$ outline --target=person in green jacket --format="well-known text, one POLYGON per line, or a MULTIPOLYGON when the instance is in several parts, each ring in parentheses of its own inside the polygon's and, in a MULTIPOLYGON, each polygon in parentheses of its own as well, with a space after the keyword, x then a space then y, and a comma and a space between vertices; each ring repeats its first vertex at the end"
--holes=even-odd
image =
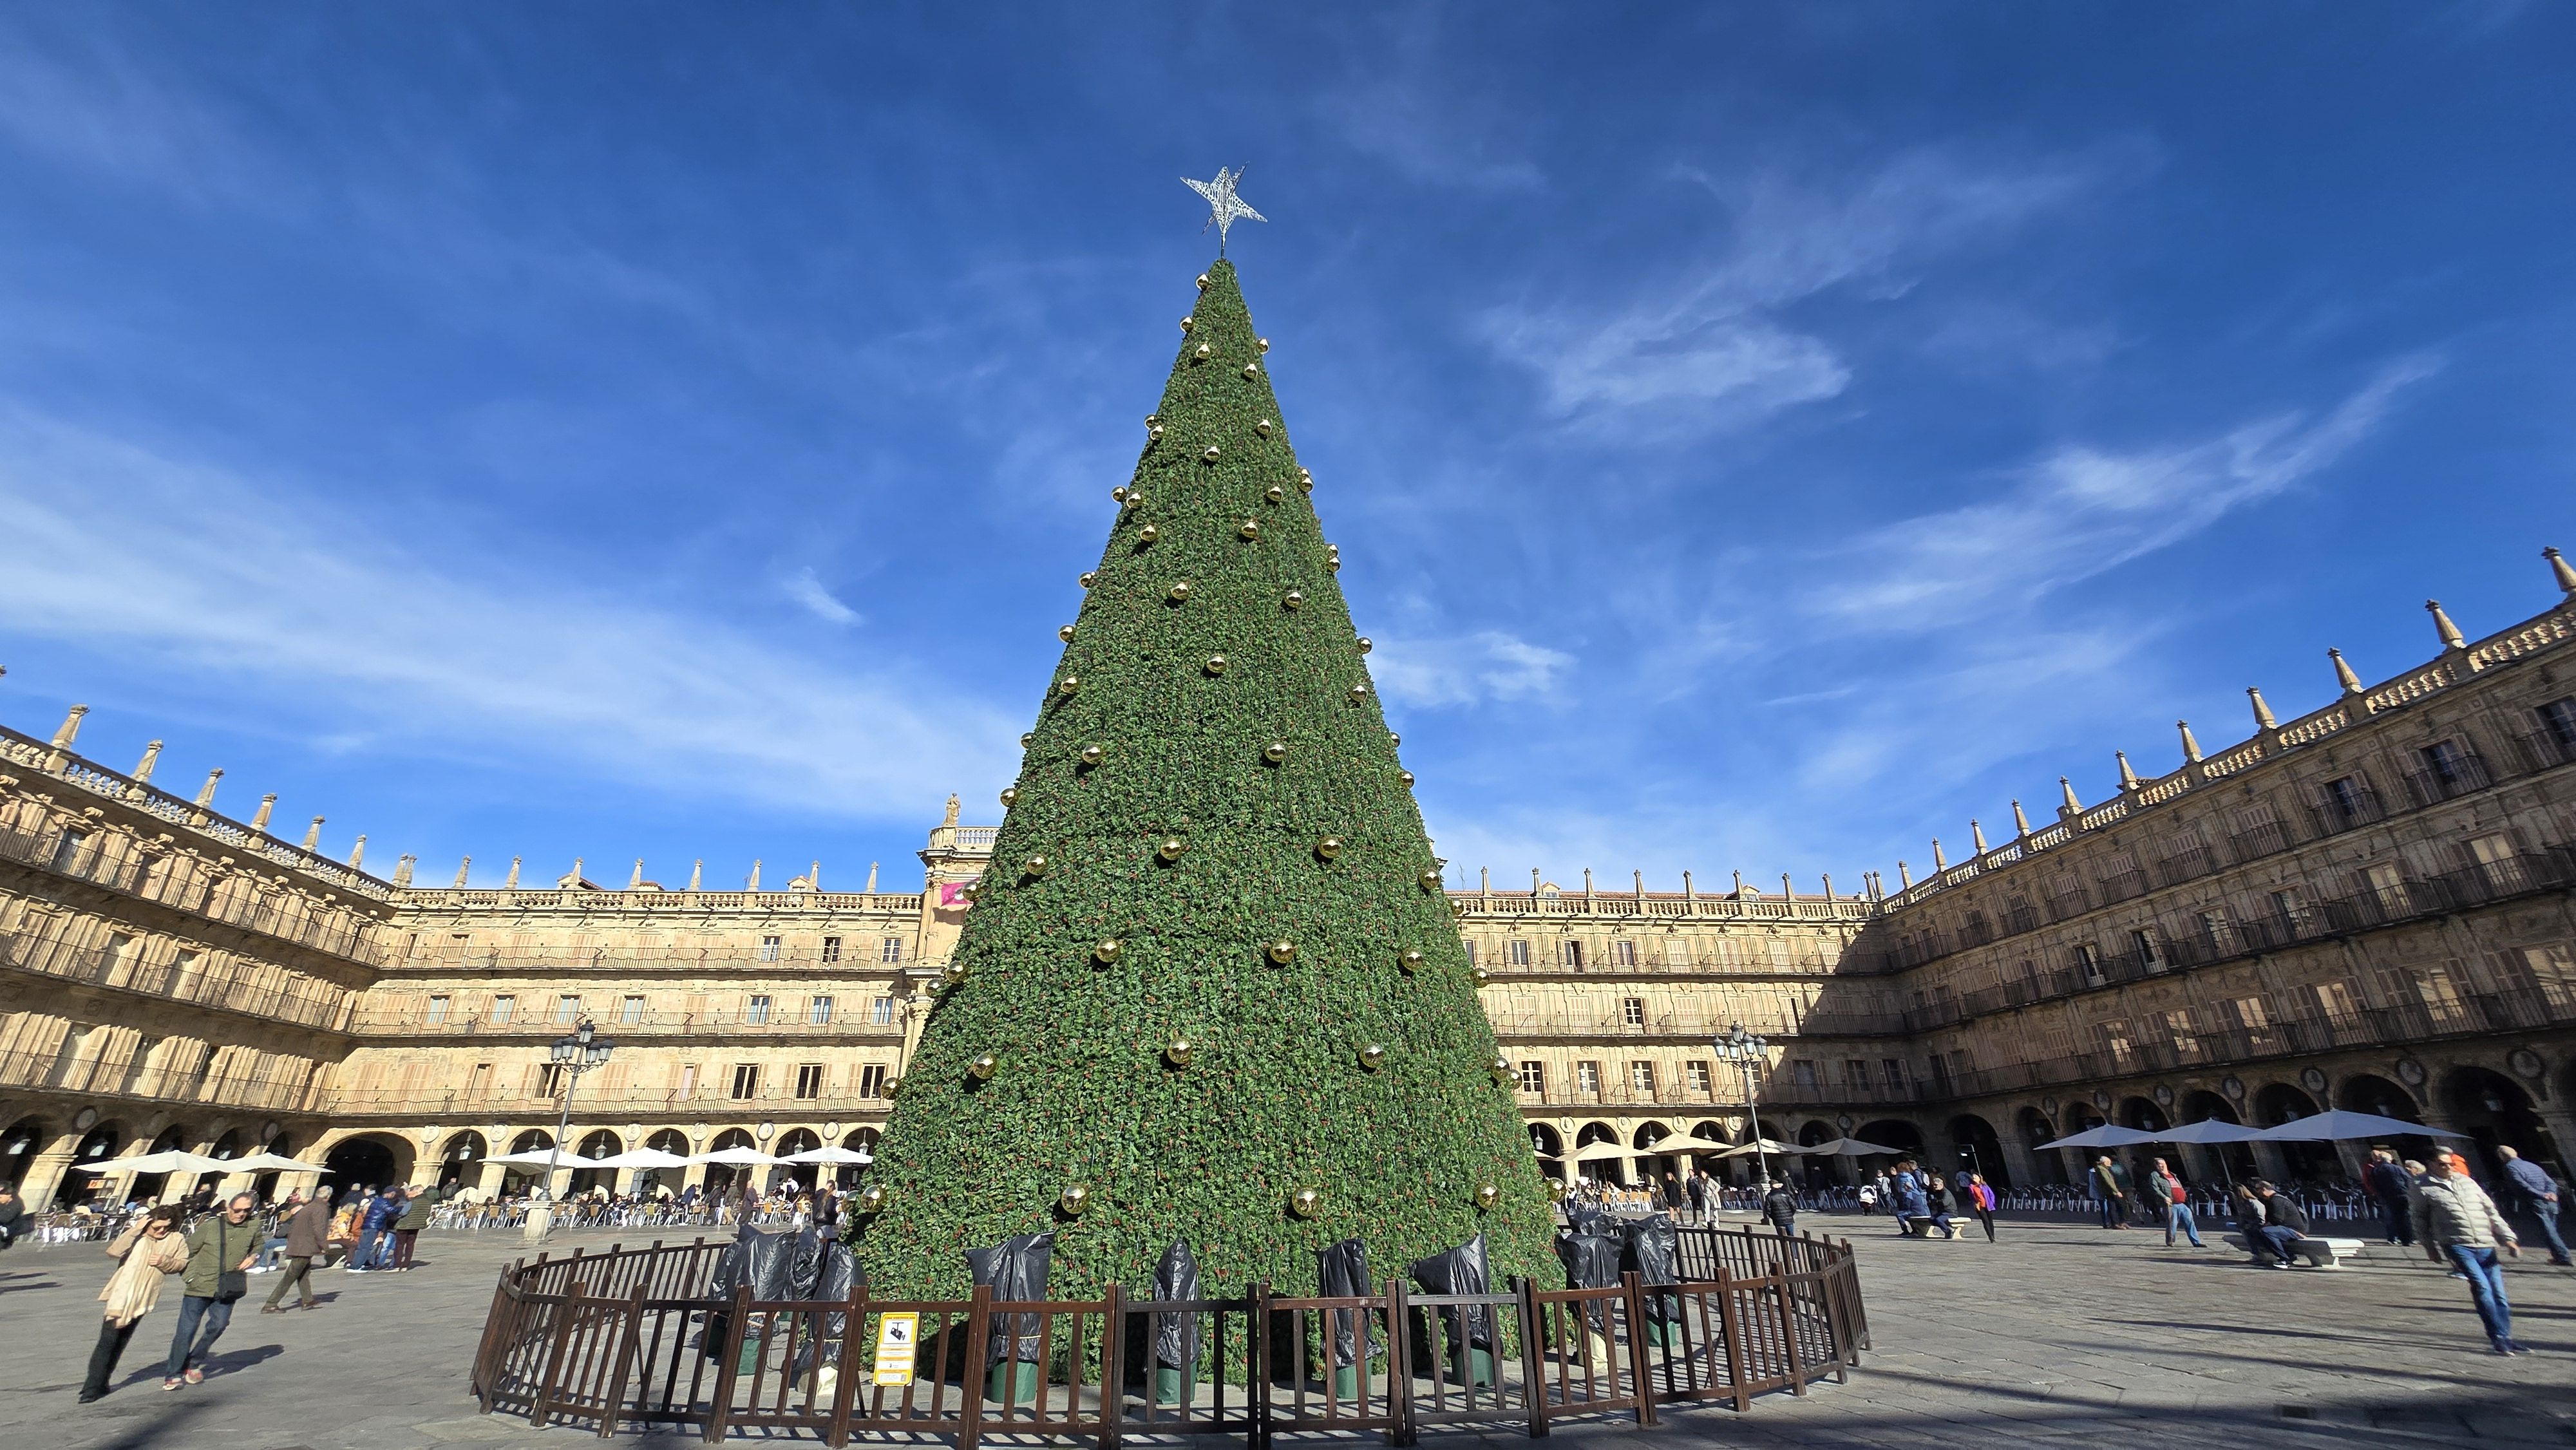
POLYGON ((428 1226, 433 1208, 448 1195, 448 1187, 415 1188, 408 1191, 402 1213, 393 1225, 394 1245, 392 1267, 397 1271, 406 1271, 411 1268, 415 1242, 420 1230, 428 1226))
POLYGON ((258 1256, 264 1236, 264 1227, 253 1219, 256 1197, 246 1192, 234 1195, 219 1212, 202 1219, 187 1237, 188 1257, 178 1323, 162 1388, 167 1391, 202 1382, 205 1374, 197 1366, 229 1325, 234 1303, 247 1292, 246 1273, 258 1256))

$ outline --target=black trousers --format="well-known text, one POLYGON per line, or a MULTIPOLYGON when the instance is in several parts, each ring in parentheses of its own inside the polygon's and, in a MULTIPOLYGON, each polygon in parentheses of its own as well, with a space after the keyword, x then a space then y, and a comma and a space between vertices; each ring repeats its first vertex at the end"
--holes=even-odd
POLYGON ((141 1321, 139 1317, 121 1326, 110 1320, 103 1319, 101 1331, 89 1361, 88 1372, 81 1391, 82 1398, 95 1398, 108 1392, 109 1382, 124 1349, 141 1321))

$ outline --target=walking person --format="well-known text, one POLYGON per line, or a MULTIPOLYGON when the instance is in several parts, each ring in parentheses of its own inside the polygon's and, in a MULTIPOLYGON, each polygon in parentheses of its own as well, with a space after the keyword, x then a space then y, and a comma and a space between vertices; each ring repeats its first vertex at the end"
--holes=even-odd
POLYGON ((258 1255, 261 1229, 252 1219, 255 1198, 245 1191, 227 1201, 221 1213, 204 1218, 188 1236, 183 1298, 163 1386, 165 1391, 203 1382, 204 1374, 198 1365, 228 1326, 234 1303, 247 1294, 247 1271, 258 1255))
POLYGON ((262 1308, 263 1313, 283 1313, 281 1302, 291 1286, 299 1293, 301 1309, 309 1311, 319 1306, 309 1278, 315 1259, 325 1259, 330 1249, 329 1235, 333 1216, 331 1190, 318 1187, 314 1198, 299 1208, 285 1225, 285 1267, 262 1308))
POLYGON ((2530 1352, 2511 1338, 2510 1306, 2495 1248, 2499 1245, 2517 1259, 2521 1253, 2517 1237, 2484 1189, 2469 1177, 2459 1159, 2446 1152, 2436 1152, 2413 1198, 2413 1227, 2434 1262, 2449 1261, 2470 1286, 2473 1303, 2497 1355, 2509 1355, 2530 1352))
POLYGON ((2500 1145, 2496 1150, 2504 1165, 2505 1176, 2514 1186, 2524 1200, 2524 1206, 2537 1219, 2550 1250, 2550 1264, 2566 1267, 2574 1262, 2557 1226, 2563 1202, 2561 1185, 2536 1163, 2524 1158, 2512 1146, 2500 1145))
POLYGON ((176 1231, 184 1211, 176 1204, 160 1206, 133 1223, 106 1251, 120 1263, 98 1296, 105 1304, 101 1329, 77 1400, 89 1404, 109 1393, 109 1379, 141 1319, 156 1305, 165 1277, 186 1270, 190 1254, 186 1239, 176 1231))
POLYGON ((444 1188, 423 1188, 409 1192, 393 1225, 394 1243, 393 1267, 399 1272, 411 1269, 415 1242, 420 1231, 428 1226, 434 1208, 453 1190, 452 1178, 444 1188))
POLYGON ((2385 1147, 2375 1147, 2364 1169, 2364 1186, 2380 1213, 2385 1242, 2410 1247, 2414 1241, 2411 1217, 2412 1178, 2402 1166, 2396 1153, 2385 1147))
POLYGON ((2106 1229, 2124 1229, 2128 1226, 2126 1220, 2126 1195, 2123 1190, 2121 1177, 2111 1157, 2106 1154, 2098 1157, 2088 1176, 2088 1189, 2097 1204, 2102 1227, 2106 1229))
POLYGON ((1704 1169, 1695 1167, 1686 1182, 1685 1186, 1694 1225, 1706 1222, 1708 1215, 1708 1180, 1704 1169))
POLYGON ((2183 1233, 2194 1248, 2207 1247, 2197 1232, 2196 1220, 2189 1201, 2188 1188, 2163 1158, 2153 1159, 2152 1170, 2148 1181, 2149 1201, 2164 1206, 2165 1247, 2174 1247, 2176 1231, 2183 1233))
POLYGON ((1967 1205, 1980 1221, 1990 1244, 1996 1241, 1995 1216, 1999 1201, 1996 1192, 1980 1173, 1970 1173, 1967 1194, 1967 1205))
POLYGON ((1777 1183, 1766 1180, 1760 1206, 1761 1217, 1771 1224, 1779 1235, 1785 1238, 1795 1236, 1794 1220, 1799 1206, 1793 1192, 1783 1183, 1777 1183))

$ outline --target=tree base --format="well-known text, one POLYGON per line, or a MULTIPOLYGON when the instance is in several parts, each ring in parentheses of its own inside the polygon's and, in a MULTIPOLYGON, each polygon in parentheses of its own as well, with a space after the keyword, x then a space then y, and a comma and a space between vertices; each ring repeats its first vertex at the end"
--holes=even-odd
POLYGON ((987 1378, 988 1399, 1006 1406, 1036 1403, 1038 1396, 1038 1367, 1033 1363, 1011 1360, 993 1366, 987 1378))

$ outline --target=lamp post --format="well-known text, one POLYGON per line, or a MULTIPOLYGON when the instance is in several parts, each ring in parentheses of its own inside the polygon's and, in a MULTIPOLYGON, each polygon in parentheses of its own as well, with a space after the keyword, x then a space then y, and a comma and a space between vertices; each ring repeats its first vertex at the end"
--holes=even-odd
POLYGON ((615 1046, 613 1040, 596 1036, 594 1024, 586 1018, 579 1023, 572 1034, 555 1040, 550 1049, 551 1062, 565 1075, 558 1131, 551 1146, 546 1184, 549 1202, 530 1211, 524 1237, 531 1242, 542 1242, 550 1231, 554 1174, 560 1170, 564 1140, 569 1130, 570 1107, 579 1076, 606 1063, 615 1046))
POLYGON ((1767 1150, 1763 1145, 1764 1136, 1759 1121, 1754 1072, 1756 1061, 1767 1061, 1767 1039, 1748 1033, 1741 1023, 1734 1023, 1727 1035, 1713 1039, 1712 1048, 1720 1059, 1738 1064, 1743 1074, 1745 1097, 1755 1142, 1761 1177, 1766 1184, 1769 1180, 1767 1150))

